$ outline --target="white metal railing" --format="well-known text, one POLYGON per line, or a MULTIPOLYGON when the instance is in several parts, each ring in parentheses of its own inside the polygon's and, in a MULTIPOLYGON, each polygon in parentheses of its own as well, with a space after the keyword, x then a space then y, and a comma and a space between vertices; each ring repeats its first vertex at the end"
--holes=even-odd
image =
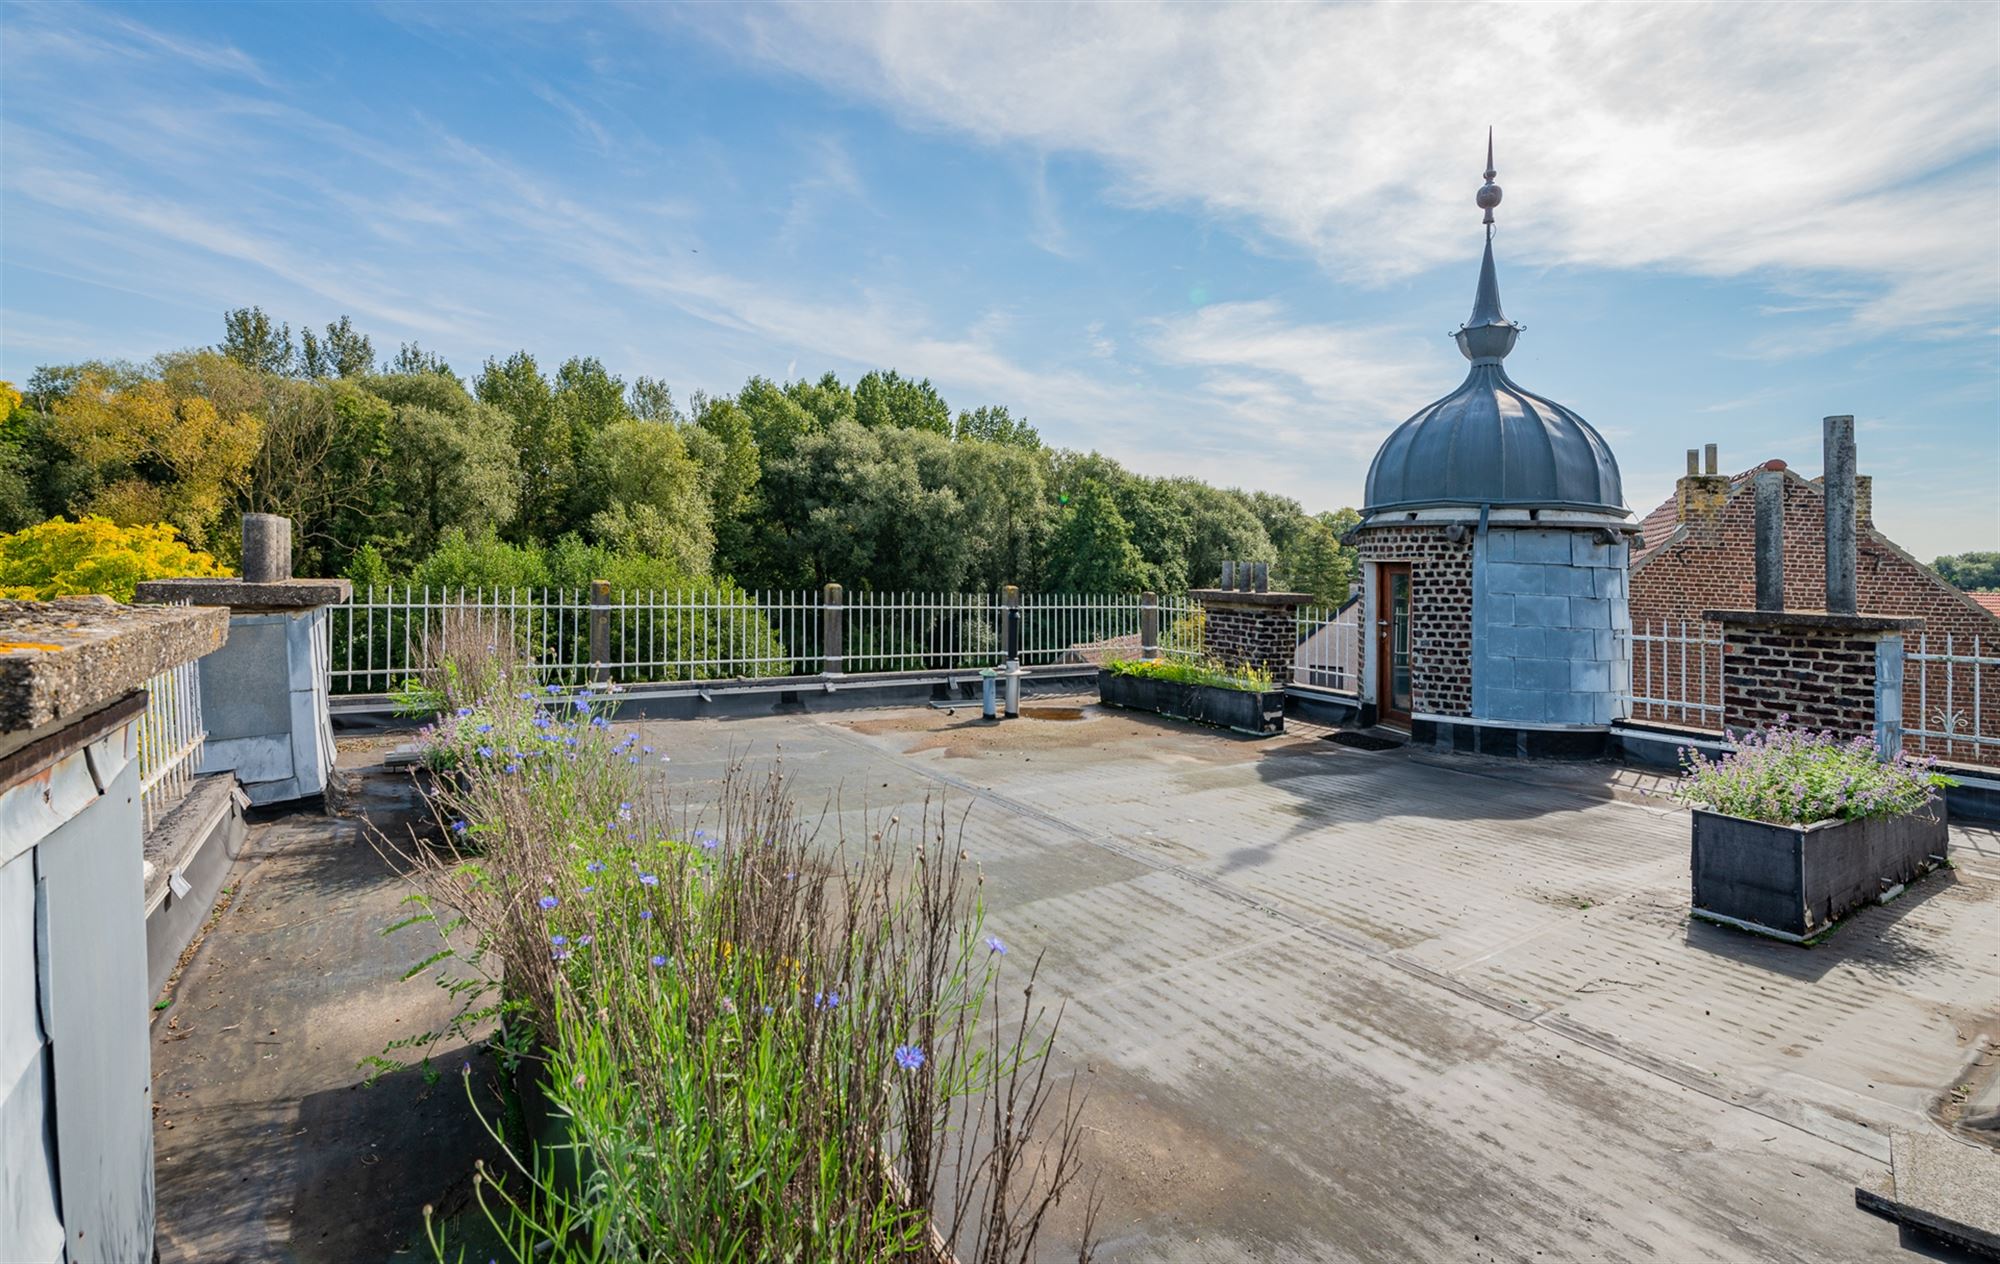
POLYGON ((1351 602, 1344 608, 1332 606, 1310 606, 1299 608, 1296 617, 1296 641, 1292 677, 1295 684, 1350 693, 1358 693, 1361 668, 1361 602, 1351 602))
POLYGON ((2000 688, 2000 652, 2000 646, 1983 645, 1980 637, 1958 638, 1948 633, 1935 642, 1928 633, 1919 633, 1912 648, 1906 639, 1906 666, 1904 686, 1906 748, 1950 761, 2000 766, 2000 706, 1992 713, 1985 711, 1985 700, 2000 688))
MULTIPOLYGON (((414 587, 368 588, 328 611, 328 681, 333 694, 393 691, 431 662, 441 638, 479 636, 516 647, 546 680, 580 684, 595 673, 627 683, 881 672, 976 670, 1003 662, 1011 613, 1018 609, 1020 661, 1031 666, 1082 665, 1139 654, 1145 603, 1139 594, 1020 594, 1015 608, 1000 594, 850 591, 835 596, 824 589, 753 592, 731 588, 603 593, 572 589, 483 589, 414 587)), ((1189 655, 1200 651, 1201 611, 1179 595, 1158 599, 1158 641, 1162 653, 1189 655)))
POLYGON ((973 594, 864 591, 846 594, 840 614, 842 669, 847 672, 949 671, 992 667, 1001 660, 1005 632, 1003 599, 989 594, 973 594))
MULTIPOLYGON (((1143 644, 1145 605, 1141 594, 1051 594, 1023 593, 1021 597, 1021 660, 1024 665, 1099 664, 1109 660, 1138 658, 1147 647, 1143 644)), ((1183 596, 1157 597, 1157 639, 1154 648, 1165 656, 1186 657, 1200 653, 1201 623, 1200 607, 1183 596)))
POLYGON ((1719 627, 1685 619, 1652 621, 1636 624, 1629 640, 1631 696, 1630 716, 1634 719, 1676 724, 1707 730, 1719 730, 1723 723, 1722 694, 1723 639, 1719 627))
POLYGON ((206 738, 197 663, 190 661, 154 676, 146 682, 147 703, 137 727, 144 828, 149 834, 163 817, 187 795, 206 738))

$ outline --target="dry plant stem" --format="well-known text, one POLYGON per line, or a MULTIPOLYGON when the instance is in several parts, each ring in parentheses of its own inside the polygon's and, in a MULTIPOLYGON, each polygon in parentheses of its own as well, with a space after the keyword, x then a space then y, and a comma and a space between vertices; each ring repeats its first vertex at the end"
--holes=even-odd
MULTIPOLYGON (((458 823, 441 845, 397 849, 433 908, 460 917, 479 937, 481 961, 540 1043, 551 1103, 567 1115, 584 1174, 566 1185, 538 1157, 517 1158, 512 1187, 480 1201, 516 1242, 554 1233, 537 1259, 934 1261, 947 1243, 969 1264, 1030 1260, 1049 1211, 1080 1179, 1082 1100, 1073 1083, 1059 1095, 1048 1054, 1059 1024, 1034 1004, 1035 961, 1018 996, 1002 988, 1005 949, 988 946, 976 874, 938 807, 926 802, 908 845, 897 817, 864 839, 821 844, 797 815, 781 774, 731 765, 713 809, 716 833, 672 829, 663 791, 643 783, 627 756, 637 737, 617 737, 589 710, 565 711, 474 628, 448 638, 466 657, 441 666, 435 683, 456 708, 440 728, 462 773, 438 792, 445 819, 458 823)), ((1084 1259, 1097 1199, 1086 1190, 1084 1259)))

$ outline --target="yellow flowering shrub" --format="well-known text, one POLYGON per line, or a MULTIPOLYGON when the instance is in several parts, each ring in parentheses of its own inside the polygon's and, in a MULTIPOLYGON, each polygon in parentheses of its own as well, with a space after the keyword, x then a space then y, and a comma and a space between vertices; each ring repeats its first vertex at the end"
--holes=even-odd
POLYGON ((192 576, 219 576, 228 574, 210 554, 190 549, 167 523, 120 526, 106 518, 88 515, 73 523, 60 516, 13 534, 0 534, 0 597, 45 600, 64 595, 105 594, 121 601, 131 601, 136 584, 144 579, 192 576))

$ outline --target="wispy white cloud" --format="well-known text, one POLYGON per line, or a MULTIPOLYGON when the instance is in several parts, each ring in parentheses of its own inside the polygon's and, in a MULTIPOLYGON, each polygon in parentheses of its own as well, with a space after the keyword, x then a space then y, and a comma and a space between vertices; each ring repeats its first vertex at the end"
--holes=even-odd
POLYGON ((1029 240, 1039 248, 1057 257, 1067 259, 1076 257, 1076 251, 1061 213, 1057 198, 1049 183, 1046 155, 1037 155, 1033 162, 1028 180, 1030 223, 1029 240))
POLYGON ((1975 5, 1343 6, 874 6, 794 4, 705 11, 708 30, 737 50, 890 108, 912 124, 1102 159, 1127 202, 1202 207, 1309 250, 1337 277, 1373 282, 1412 274, 1460 252, 1483 128, 1498 124, 1503 232, 1520 225, 1517 259, 1788 281, 1833 273, 1867 281, 1852 329, 1954 322, 1991 305, 2000 290, 2000 261, 1992 247, 1995 141, 2000 132, 2000 7, 1975 5), (1437 194, 1464 187, 1464 204, 1437 194))
POLYGON ((837 135, 822 134, 810 138, 803 148, 802 166, 805 173, 791 183, 791 198, 776 237, 777 245, 786 250, 796 249, 831 201, 837 198, 865 200, 866 193, 858 170, 846 146, 837 135))
POLYGON ((1187 314, 1155 322, 1147 346, 1161 362, 1200 370, 1200 390, 1247 438, 1262 433, 1271 441, 1297 440, 1326 455, 1365 460, 1379 440, 1383 423, 1406 416, 1416 404, 1439 393, 1454 371, 1446 357, 1413 330, 1375 326, 1357 327, 1295 321, 1276 301, 1217 302, 1187 314))

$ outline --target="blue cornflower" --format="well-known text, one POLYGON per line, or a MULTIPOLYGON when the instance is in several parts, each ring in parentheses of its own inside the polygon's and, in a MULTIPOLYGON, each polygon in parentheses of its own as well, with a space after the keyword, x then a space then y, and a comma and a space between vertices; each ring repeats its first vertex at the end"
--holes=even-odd
POLYGON ((640 747, 643 754, 653 754, 655 749, 648 745, 640 747))
POLYGON ((840 996, 838 992, 821 991, 815 993, 813 1004, 816 1008, 831 1009, 837 1007, 840 1002, 840 996))
POLYGON ((453 821, 451 827, 454 832, 460 834, 464 834, 468 829, 468 823, 462 819, 453 821))
POLYGON ((577 942, 579 947, 588 947, 594 942, 594 936, 590 934, 585 934, 580 936, 577 942))
POLYGON ((546 693, 553 696, 560 692, 558 684, 550 684, 545 687, 546 693))
POLYGON ((587 871, 593 873, 599 873, 604 871, 605 867, 604 863, 600 861, 590 861, 586 867, 587 871))
POLYGON ((518 762, 511 762, 505 766, 504 771, 509 774, 515 774, 521 771, 522 765, 518 762))
POLYGON ((925 1061, 925 1055, 921 1048, 910 1045, 898 1045, 894 1051, 894 1056, 898 1066, 907 1071, 913 1071, 922 1067, 925 1061))
POLYGON ((494 757, 494 749, 490 746, 482 745, 477 748, 477 753, 481 758, 490 759, 494 757))
POLYGON ((639 914, 640 920, 651 920, 654 915, 653 910, 649 909, 642 909, 639 914))
POLYGON ((643 885, 651 887, 658 885, 658 879, 656 875, 649 873, 642 873, 639 880, 643 885))
POLYGON ((580 888, 580 893, 585 894, 593 893, 595 889, 594 885, 585 885, 580 888))
POLYGON ((482 723, 476 726, 475 732, 483 734, 491 732, 493 727, 492 723, 482 723))
POLYGON ((662 955, 653 955, 650 959, 650 964, 655 967, 661 967, 665 966, 667 962, 667 958, 662 955))
POLYGON ((560 947, 566 945, 568 941, 566 936, 558 934, 550 936, 550 941, 553 946, 560 947))
POLYGON ((538 906, 545 910, 552 910, 559 906, 559 900, 554 895, 546 895, 537 900, 538 906))
POLYGON ((554 948, 551 953, 552 959, 559 962, 568 959, 571 954, 567 948, 554 948))
POLYGON ((702 831, 697 831, 695 837, 697 844, 707 851, 715 851, 719 845, 719 839, 702 831))
POLYGON ((989 936, 985 941, 990 953, 1005 955, 1008 950, 1003 941, 997 936, 989 936))
POLYGON ((456 712, 457 718, 466 718, 473 714, 472 708, 468 707, 459 707, 456 712))
POLYGON ((602 716, 593 716, 591 720, 591 727, 602 729, 610 727, 608 721, 602 716))

